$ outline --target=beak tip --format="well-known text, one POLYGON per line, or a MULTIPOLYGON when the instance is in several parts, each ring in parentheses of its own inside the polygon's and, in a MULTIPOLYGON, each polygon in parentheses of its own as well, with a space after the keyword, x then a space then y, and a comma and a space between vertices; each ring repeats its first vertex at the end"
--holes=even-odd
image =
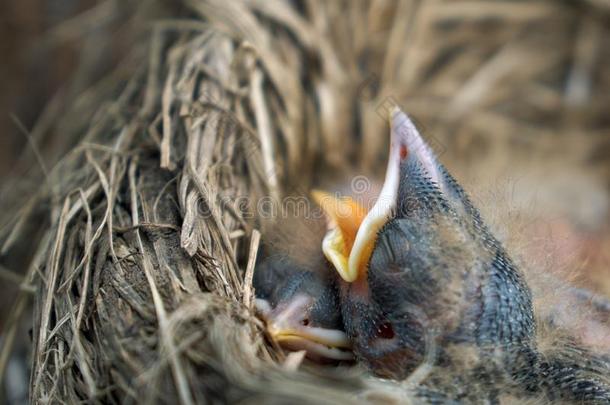
POLYGON ((395 105, 389 110, 389 114, 388 118, 391 125, 392 124, 396 116, 402 113, 401 109, 397 106, 395 105))

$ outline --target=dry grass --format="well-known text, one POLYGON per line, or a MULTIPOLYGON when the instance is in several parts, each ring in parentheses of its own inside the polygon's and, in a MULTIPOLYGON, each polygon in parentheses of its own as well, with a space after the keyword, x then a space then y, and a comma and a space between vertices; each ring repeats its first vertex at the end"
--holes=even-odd
MULTIPOLYGON (((179 402, 184 404, 229 401, 257 402, 272 397, 277 401, 326 402, 408 400, 409 388, 369 379, 355 371, 300 367, 299 362, 265 340, 263 324, 252 313, 252 276, 262 223, 255 218, 255 202, 264 195, 276 200, 295 189, 316 183, 324 171, 355 168, 364 173, 380 173, 386 144, 385 110, 395 101, 416 117, 449 166, 467 174, 493 161, 489 179, 516 163, 506 151, 516 151, 525 163, 542 156, 564 156, 569 149, 575 165, 587 162, 597 177, 605 179, 603 159, 592 154, 594 147, 608 147, 610 88, 608 30, 610 2, 599 0, 574 5, 570 2, 452 1, 306 1, 298 11, 282 0, 185 0, 176 6, 150 0, 119 17, 135 40, 122 64, 97 83, 51 102, 31 135, 34 141, 70 150, 39 179, 30 199, 3 213, 0 241, 3 254, 21 255, 26 269, 22 289, 11 311, 0 356, 0 374, 4 369, 20 322, 35 286, 31 395, 32 402, 179 402)), ((77 37, 100 13, 107 18, 115 2, 107 2, 55 29, 53 40, 77 37)))

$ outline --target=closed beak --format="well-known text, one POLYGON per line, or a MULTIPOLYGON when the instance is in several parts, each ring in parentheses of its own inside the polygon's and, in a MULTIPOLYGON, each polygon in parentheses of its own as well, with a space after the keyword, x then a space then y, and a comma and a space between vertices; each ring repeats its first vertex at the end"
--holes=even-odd
POLYGON ((314 322, 307 318, 308 309, 312 304, 311 299, 303 295, 299 295, 285 306, 271 310, 267 302, 258 298, 255 305, 266 321, 269 335, 284 348, 292 350, 305 350, 308 357, 314 360, 329 360, 346 361, 353 360, 350 343, 344 331, 313 326, 314 322))

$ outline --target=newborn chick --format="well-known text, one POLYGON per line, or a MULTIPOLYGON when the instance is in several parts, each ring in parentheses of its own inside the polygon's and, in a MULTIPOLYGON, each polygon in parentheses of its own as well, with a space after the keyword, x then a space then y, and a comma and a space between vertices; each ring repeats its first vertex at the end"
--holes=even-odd
MULTIPOLYGON (((610 387, 607 380, 608 362, 601 356, 594 356, 576 345, 566 345, 567 357, 554 347, 552 353, 541 353, 537 346, 537 322, 534 317, 531 294, 522 274, 487 227, 461 187, 438 161, 407 116, 396 108, 391 115, 391 145, 385 182, 376 203, 366 217, 354 216, 350 226, 341 226, 348 220, 337 213, 344 201, 329 205, 330 196, 317 194, 316 199, 337 225, 324 238, 323 251, 341 276, 340 295, 345 331, 352 342, 355 355, 379 376, 404 380, 432 351, 438 375, 428 378, 420 392, 422 398, 439 401, 472 399, 471 386, 484 391, 488 401, 496 402, 507 392, 517 396, 542 396, 552 399, 609 403, 610 387), (448 377, 452 368, 454 376, 448 377)), ((487 401, 477 393, 475 401, 487 401)))
POLYGON ((350 350, 350 344, 343 330, 335 275, 319 248, 326 228, 320 214, 316 220, 314 213, 308 210, 303 216, 287 215, 287 218, 281 218, 265 232, 262 259, 256 266, 253 281, 256 297, 256 307, 266 321, 269 335, 283 347, 290 350, 305 350, 308 358, 320 362, 353 360, 353 355, 350 350))

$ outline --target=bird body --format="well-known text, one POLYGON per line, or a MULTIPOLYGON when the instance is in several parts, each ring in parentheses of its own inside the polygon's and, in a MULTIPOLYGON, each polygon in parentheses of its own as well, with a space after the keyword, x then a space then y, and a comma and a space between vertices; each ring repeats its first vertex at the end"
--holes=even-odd
MULTIPOLYGON (((553 328, 551 324, 536 319, 532 303, 532 294, 523 274, 488 228, 460 185, 438 161, 407 116, 396 108, 391 115, 391 144, 385 183, 374 207, 364 219, 357 218, 359 225, 353 246, 345 261, 331 260, 340 275, 340 298, 344 326, 357 358, 379 376, 403 380, 433 355, 431 367, 435 370, 420 389, 421 398, 435 402, 434 398, 496 403, 503 394, 521 398, 538 396, 552 400, 585 401, 589 403, 610 403, 610 364, 607 357, 596 355, 577 342, 563 342, 560 348, 542 352, 539 346, 539 329, 553 328)), ((327 243, 322 245, 327 258, 341 254, 332 250, 338 244, 327 243)), ((328 232, 327 238, 341 241, 343 230, 339 227, 328 232)), ((336 215, 336 211, 326 210, 330 216, 336 215)))
POLYGON ((524 274, 490 230, 463 189, 436 158, 407 116, 396 108, 391 115, 391 139, 386 178, 373 207, 369 211, 353 199, 315 191, 312 196, 327 216, 321 220, 316 216, 284 218, 268 231, 272 240, 256 270, 254 284, 257 294, 257 306, 265 319, 271 336, 288 350, 307 350, 308 357, 319 361, 352 359, 352 355, 375 375, 396 380, 409 379, 418 368, 425 367, 429 370, 415 390, 417 398, 430 403, 497 403, 539 399, 598 404, 610 404, 610 353, 593 350, 575 333, 566 333, 565 318, 551 311, 542 318, 535 313, 532 292, 524 274))

